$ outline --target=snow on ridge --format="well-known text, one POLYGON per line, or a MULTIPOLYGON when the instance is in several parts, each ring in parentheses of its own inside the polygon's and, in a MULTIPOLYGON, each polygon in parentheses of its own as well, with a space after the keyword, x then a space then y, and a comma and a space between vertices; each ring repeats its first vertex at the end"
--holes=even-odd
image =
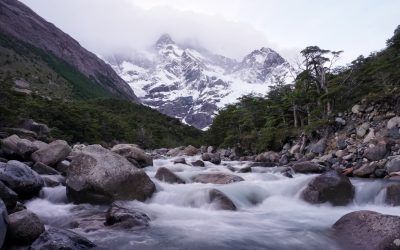
POLYGON ((144 60, 150 62, 150 66, 146 67, 135 58, 109 62, 114 69, 131 87, 144 104, 168 115, 179 118, 183 123, 191 125, 201 129, 208 129, 218 110, 229 104, 237 102, 240 97, 252 93, 262 95, 267 93, 276 76, 282 78, 288 83, 292 81, 290 64, 283 59, 279 54, 268 48, 263 48, 254 51, 248 55, 240 62, 202 50, 197 50, 193 48, 184 48, 177 44, 167 35, 159 39, 153 50, 142 53, 140 62, 144 60))

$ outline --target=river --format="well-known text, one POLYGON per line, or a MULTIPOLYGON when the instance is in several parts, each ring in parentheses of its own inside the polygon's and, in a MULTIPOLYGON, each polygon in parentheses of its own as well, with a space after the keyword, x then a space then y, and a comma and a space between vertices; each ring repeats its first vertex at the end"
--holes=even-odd
MULTIPOLYGON (((74 224, 82 225, 74 231, 90 239, 97 245, 106 249, 141 249, 145 250, 162 249, 181 249, 194 250, 215 249, 219 250, 238 249, 242 250, 281 249, 341 249, 332 237, 331 226, 343 215, 356 210, 371 210, 387 214, 400 215, 400 209, 385 205, 384 200, 385 192, 383 188, 386 184, 380 180, 356 179, 351 180, 356 189, 354 202, 350 205, 342 207, 334 207, 328 204, 312 205, 301 200, 301 192, 316 175, 295 174, 292 179, 282 175, 279 168, 252 167, 252 173, 234 173, 242 177, 245 181, 223 185, 192 183, 191 179, 195 174, 215 171, 232 173, 228 168, 244 168, 248 162, 223 162, 224 165, 217 166, 207 162, 204 168, 172 163, 174 158, 154 160, 154 166, 144 168, 156 185, 157 191, 152 198, 143 203, 135 201, 127 202, 125 206, 144 212, 151 218, 150 227, 124 231, 101 226, 107 206, 98 206, 86 204, 76 205, 67 202, 64 186, 43 189, 40 197, 27 202, 26 207, 38 215, 45 224, 65 228, 73 228, 74 224), (225 193, 234 203, 238 209, 237 211, 225 211, 216 209, 215 204, 209 204, 207 190, 215 188, 225 193), (157 169, 162 166, 170 168, 188 184, 167 184, 154 178, 157 169)), ((187 162, 198 160, 199 156, 185 158, 187 162)))

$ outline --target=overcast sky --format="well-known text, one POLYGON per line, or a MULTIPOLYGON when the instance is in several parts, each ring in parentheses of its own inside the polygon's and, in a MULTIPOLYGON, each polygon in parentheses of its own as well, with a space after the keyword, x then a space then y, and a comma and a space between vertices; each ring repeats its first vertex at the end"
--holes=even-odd
POLYGON ((86 48, 100 55, 105 55, 120 52, 128 53, 151 46, 162 33, 169 33, 175 41, 197 43, 214 52, 227 56, 239 59, 254 49, 264 46, 278 50, 281 54, 290 60, 304 47, 310 45, 317 45, 325 49, 344 50, 342 63, 349 62, 361 54, 365 55, 384 48, 386 40, 391 37, 396 26, 400 24, 400 0, 395 0, 21 0, 43 17, 53 23, 76 39, 86 48))

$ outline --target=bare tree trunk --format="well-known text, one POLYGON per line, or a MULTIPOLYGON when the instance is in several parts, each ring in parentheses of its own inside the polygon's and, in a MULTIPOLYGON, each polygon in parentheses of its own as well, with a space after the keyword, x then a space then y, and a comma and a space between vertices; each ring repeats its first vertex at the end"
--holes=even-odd
POLYGON ((297 105, 293 105, 293 112, 294 126, 296 128, 298 127, 297 114, 297 105))

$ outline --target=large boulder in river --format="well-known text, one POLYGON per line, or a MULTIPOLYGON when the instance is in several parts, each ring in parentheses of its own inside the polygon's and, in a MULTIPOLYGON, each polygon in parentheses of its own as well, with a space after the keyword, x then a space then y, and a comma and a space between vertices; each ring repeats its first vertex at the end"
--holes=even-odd
POLYGON ((67 196, 71 201, 79 203, 89 202, 94 203, 110 203, 116 200, 138 200, 142 201, 150 197, 155 190, 155 185, 150 179, 144 171, 137 168, 124 157, 108 150, 99 145, 91 145, 84 148, 73 157, 71 164, 68 169, 66 184, 67 188, 67 196))
POLYGON ((235 182, 244 181, 244 179, 242 177, 230 174, 224 173, 201 173, 203 174, 199 174, 192 178, 194 182, 204 183, 223 184, 227 184, 235 182))
POLYGON ((2 245, 3 246, 7 231, 8 223, 8 215, 7 210, 2 200, 0 198, 0 249, 2 249, 2 245))
POLYGON ((371 161, 377 161, 383 159, 386 155, 388 153, 386 144, 379 144, 377 145, 369 148, 365 150, 364 155, 364 157, 371 161))
POLYGON ((199 150, 195 147, 191 145, 190 145, 186 147, 183 151, 184 154, 188 156, 193 156, 197 154, 198 154, 199 150))
POLYGON ((296 163, 292 166, 293 170, 297 173, 322 173, 326 171, 326 167, 317 163, 312 162, 308 161, 304 161, 306 162, 300 162, 296 163))
POLYGON ((14 191, 18 194, 20 198, 27 199, 31 198, 37 195, 43 186, 43 181, 41 177, 35 172, 22 162, 12 160, 0 165, 0 179, 3 183, 14 191))
POLYGON ((400 183, 392 183, 386 187, 386 203, 390 205, 396 206, 400 206, 400 183))
POLYGON ((36 162, 40 162, 46 165, 51 166, 52 166, 63 160, 70 154, 71 150, 71 148, 66 141, 61 140, 57 140, 52 142, 45 147, 42 148, 35 152, 31 155, 32 159, 36 162))
POLYGON ((255 161, 258 162, 278 162, 281 156, 280 155, 280 154, 273 151, 269 151, 260 154, 256 156, 255 161))
POLYGON ((12 243, 16 245, 26 245, 31 243, 39 237, 45 230, 44 224, 40 220, 37 215, 26 209, 21 211, 13 213, 8 216, 9 220, 8 232, 7 233, 7 240, 12 243))
POLYGON ((219 165, 221 162, 221 158, 219 153, 203 153, 201 157, 202 160, 204 161, 208 161, 216 165, 219 165))
POLYGON ((379 250, 400 249, 400 217, 390 215, 386 215, 371 211, 356 211, 345 215, 338 220, 333 226, 334 231, 334 235, 338 242, 342 247, 343 249, 362 250, 379 250))
POLYGON ((105 225, 114 227, 112 228, 125 229, 129 229, 139 227, 145 227, 149 226, 150 219, 145 213, 135 210, 130 209, 123 206, 123 204, 117 203, 113 203, 106 213, 106 220, 105 225))
POLYGON ((111 151, 121 155, 128 159, 131 162, 137 166, 142 168, 148 166, 153 165, 153 160, 151 156, 146 154, 146 152, 138 147, 137 145, 131 144, 119 144, 114 146, 111 150, 111 151))
POLYGON ((345 205, 352 201, 354 194, 355 190, 348 177, 340 174, 333 170, 316 177, 310 182, 302 194, 302 198, 306 201, 313 204, 317 204, 322 203, 329 202, 333 205, 345 205))
POLYGON ((96 245, 87 239, 71 231, 52 227, 50 227, 35 240, 32 244, 29 249, 32 250, 81 250, 90 249, 96 247, 96 245))
POLYGON ((224 194, 224 193, 217 189, 211 189, 209 192, 209 194, 210 202, 214 204, 215 205, 217 209, 225 210, 229 210, 234 211, 237 209, 235 205, 229 197, 224 194))
POLYGON ((0 200, 1 198, 4 202, 4 203, 8 210, 10 210, 16 206, 18 195, 12 190, 5 185, 1 180, 0 182, 0 200))
POLYGON ((172 183, 184 184, 185 182, 178 176, 170 170, 169 169, 164 167, 160 167, 157 171, 155 177, 157 179, 164 182, 165 182, 173 184, 172 183))

